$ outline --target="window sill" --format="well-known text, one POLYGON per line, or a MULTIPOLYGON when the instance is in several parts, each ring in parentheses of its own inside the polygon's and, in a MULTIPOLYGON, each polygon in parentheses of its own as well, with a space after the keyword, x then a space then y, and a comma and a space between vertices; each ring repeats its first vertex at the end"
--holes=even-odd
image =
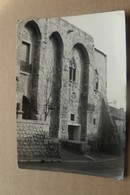
POLYGON ((30 76, 30 73, 25 72, 20 70, 20 74, 28 76, 30 76))
POLYGON ((78 83, 75 81, 69 80, 69 83, 76 84, 78 83))

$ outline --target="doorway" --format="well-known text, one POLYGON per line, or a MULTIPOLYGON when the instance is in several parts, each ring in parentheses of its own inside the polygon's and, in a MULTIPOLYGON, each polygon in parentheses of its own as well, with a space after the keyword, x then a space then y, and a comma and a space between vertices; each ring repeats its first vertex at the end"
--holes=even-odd
POLYGON ((23 96, 22 108, 23 114, 23 119, 30 119, 30 106, 29 99, 27 97, 23 96))
POLYGON ((80 141, 80 126, 72 125, 68 125, 68 140, 75 140, 80 141))

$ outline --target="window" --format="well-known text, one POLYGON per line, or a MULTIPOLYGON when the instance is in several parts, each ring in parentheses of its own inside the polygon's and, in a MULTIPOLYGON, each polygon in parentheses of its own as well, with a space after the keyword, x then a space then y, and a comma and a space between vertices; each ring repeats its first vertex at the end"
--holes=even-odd
POLYGON ((73 114, 71 114, 71 121, 74 121, 75 117, 75 115, 73 114))
POLYGON ((93 125, 96 125, 96 119, 94 117, 93 121, 93 125))
POLYGON ((71 82, 72 78, 72 67, 69 67, 69 79, 71 82))
POLYGON ((17 103, 16 108, 17 111, 21 110, 20 109, 20 103, 17 103))
POLYGON ((99 71, 95 70, 95 83, 94 90, 98 91, 99 87, 99 79, 98 72, 99 71))
POLYGON ((29 64, 30 60, 30 44, 26 42, 22 41, 21 57, 20 66, 20 70, 25 72, 30 73, 31 71, 31 65, 29 64))
POLYGON ((74 66, 73 71, 73 81, 77 80, 76 79, 76 70, 74 66))
POLYGON ((26 42, 23 41, 22 44, 22 60, 27 63, 29 64, 30 50, 30 44, 26 42))
POLYGON ((71 81, 75 81, 76 79, 76 68, 74 59, 72 58, 71 62, 70 60, 69 74, 69 80, 71 81))

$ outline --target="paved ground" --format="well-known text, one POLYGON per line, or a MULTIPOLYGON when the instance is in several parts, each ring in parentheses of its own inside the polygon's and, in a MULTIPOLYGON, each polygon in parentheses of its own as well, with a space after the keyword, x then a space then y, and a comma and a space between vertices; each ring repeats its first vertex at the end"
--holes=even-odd
POLYGON ((61 158, 63 161, 64 162, 79 162, 86 161, 84 162, 88 161, 86 162, 91 161, 93 160, 86 155, 81 154, 69 151, 68 151, 64 149, 62 149, 62 150, 61 154, 62 152, 61 158))
POLYGON ((43 170, 52 171, 56 171, 69 172, 85 174, 100 176, 116 178, 121 179, 123 175, 123 167, 124 165, 123 156, 121 157, 117 157, 113 155, 109 155, 101 153, 96 153, 88 152, 85 154, 84 155, 71 152, 67 151, 62 149, 62 161, 58 161, 54 159, 54 161, 47 161, 49 162, 44 161, 43 163, 39 162, 23 162, 19 163, 19 167, 22 168, 43 170))

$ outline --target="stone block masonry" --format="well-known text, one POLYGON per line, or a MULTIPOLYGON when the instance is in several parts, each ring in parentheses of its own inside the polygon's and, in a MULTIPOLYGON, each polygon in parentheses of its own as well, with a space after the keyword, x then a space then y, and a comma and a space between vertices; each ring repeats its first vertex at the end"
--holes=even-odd
POLYGON ((44 124, 40 122, 36 121, 24 120, 20 121, 17 121, 17 130, 18 134, 17 138, 18 150, 18 157, 19 161, 22 160, 41 160, 55 158, 60 158, 60 143, 56 140, 50 139, 48 138, 49 128, 48 124, 44 124))

